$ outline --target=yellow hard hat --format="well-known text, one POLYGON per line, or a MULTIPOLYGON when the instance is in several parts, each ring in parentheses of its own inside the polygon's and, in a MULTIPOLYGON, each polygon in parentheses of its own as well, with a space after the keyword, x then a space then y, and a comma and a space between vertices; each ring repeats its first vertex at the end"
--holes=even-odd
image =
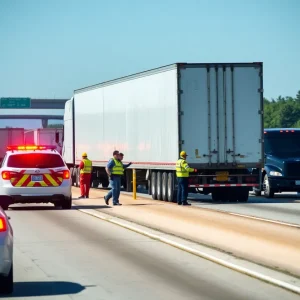
POLYGON ((180 156, 188 156, 185 151, 181 151, 180 154, 180 156))
POLYGON ((83 154, 82 152, 82 157, 87 157, 87 153, 85 151, 83 154))

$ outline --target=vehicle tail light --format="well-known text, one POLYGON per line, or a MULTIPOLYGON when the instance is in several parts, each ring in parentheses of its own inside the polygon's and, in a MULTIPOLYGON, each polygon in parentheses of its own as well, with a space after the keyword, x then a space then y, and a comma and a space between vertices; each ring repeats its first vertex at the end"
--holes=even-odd
POLYGON ((64 172, 63 170, 63 179, 69 179, 70 177, 70 171, 69 170, 65 170, 64 172))
POLYGON ((7 229, 7 223, 5 218, 4 217, 0 217, 0 232, 5 232, 7 229))
POLYGON ((11 173, 8 171, 2 171, 2 179, 5 180, 10 180, 11 178, 11 173))

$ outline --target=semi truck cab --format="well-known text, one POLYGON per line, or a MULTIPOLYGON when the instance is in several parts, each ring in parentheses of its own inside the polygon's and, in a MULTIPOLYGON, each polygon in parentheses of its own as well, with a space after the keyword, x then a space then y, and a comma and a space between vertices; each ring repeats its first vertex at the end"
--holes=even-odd
MULTIPOLYGON (((273 198, 275 193, 288 192, 300 192, 300 129, 288 128, 275 128, 273 129, 265 129, 264 132, 265 165, 262 171, 262 189, 266 198, 273 198)), ((256 195, 261 192, 258 191, 254 191, 256 195)))

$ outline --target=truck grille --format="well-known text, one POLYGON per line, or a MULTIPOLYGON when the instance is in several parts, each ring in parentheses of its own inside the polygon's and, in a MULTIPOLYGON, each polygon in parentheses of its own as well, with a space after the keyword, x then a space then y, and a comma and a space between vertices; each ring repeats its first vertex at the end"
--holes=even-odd
POLYGON ((300 177, 300 162, 286 162, 285 171, 286 169, 285 175, 288 177, 300 177))

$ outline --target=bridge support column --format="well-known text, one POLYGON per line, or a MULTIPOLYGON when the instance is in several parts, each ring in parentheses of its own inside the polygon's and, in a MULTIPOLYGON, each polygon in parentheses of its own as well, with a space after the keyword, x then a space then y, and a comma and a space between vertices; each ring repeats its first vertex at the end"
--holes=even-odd
POLYGON ((48 126, 48 119, 42 119, 42 126, 43 128, 47 128, 48 126))

